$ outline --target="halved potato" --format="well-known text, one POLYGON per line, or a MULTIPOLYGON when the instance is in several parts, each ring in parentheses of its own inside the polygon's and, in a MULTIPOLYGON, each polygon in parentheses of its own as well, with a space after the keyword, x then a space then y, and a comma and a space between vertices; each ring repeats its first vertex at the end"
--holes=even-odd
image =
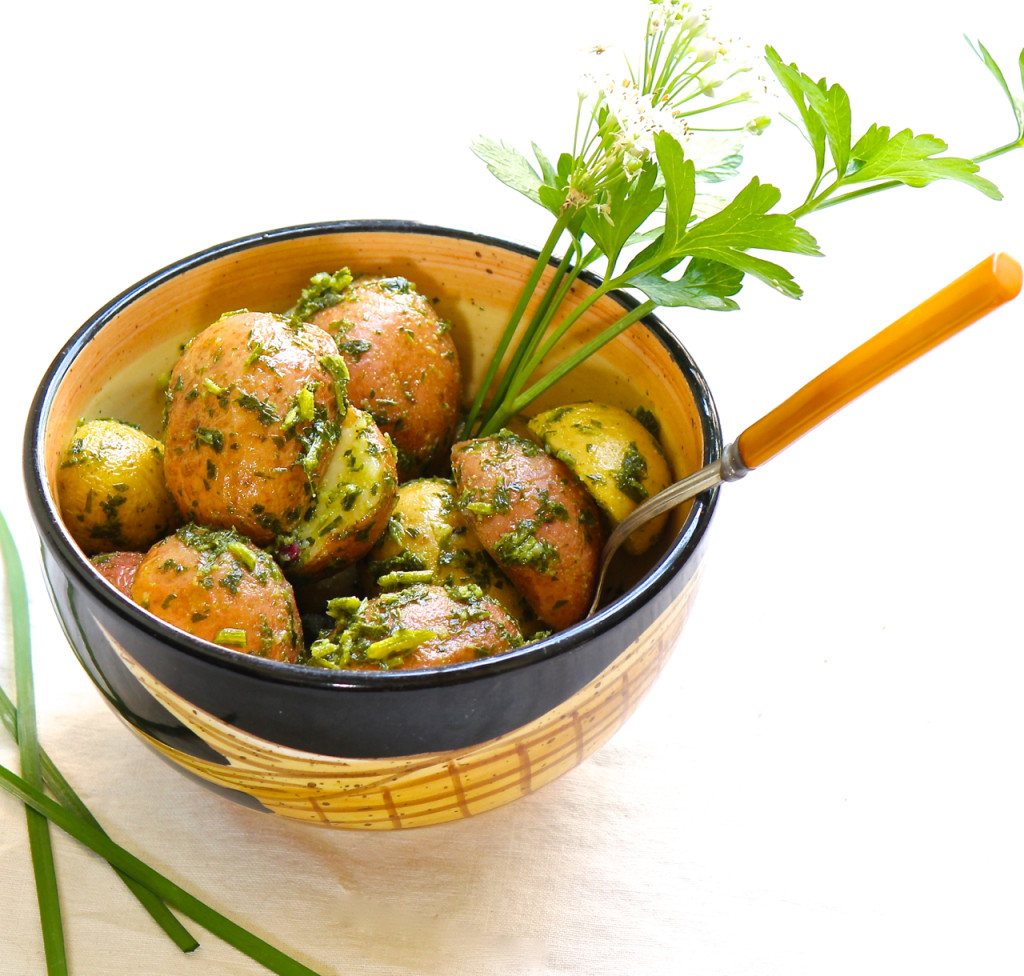
MULTIPOLYGON (((551 409, 531 419, 529 427, 548 452, 568 464, 613 524, 618 524, 642 502, 672 484, 672 474, 661 448, 651 431, 633 415, 618 406, 587 401, 551 409)), ((647 550, 658 537, 668 517, 664 515, 649 522, 632 533, 624 545, 627 551, 637 555, 647 550)))
POLYGON ((119 550, 143 550, 178 525, 181 520, 175 501, 168 489, 164 475, 164 449, 161 443, 133 425, 112 419, 86 421, 79 425, 62 457, 57 476, 57 489, 62 518, 73 538, 88 555, 119 550))
POLYGON ((220 528, 234 528, 263 546, 291 530, 311 504, 318 479, 326 467, 337 436, 337 422, 346 405, 338 402, 345 369, 332 338, 313 325, 297 326, 283 317, 267 313, 243 311, 225 314, 191 341, 173 369, 168 392, 165 464, 167 482, 186 520, 220 528))
POLYGON ((405 574, 427 574, 431 583, 444 586, 458 586, 471 583, 479 586, 484 594, 497 601, 529 633, 537 628, 528 604, 487 552, 456 505, 456 486, 450 478, 419 478, 400 485, 387 529, 370 552, 364 564, 364 581, 367 592, 374 593, 400 585, 405 574))
POLYGON ((495 435, 456 443, 452 453, 454 479, 458 490, 458 505, 477 537, 545 624, 560 630, 582 619, 592 600, 602 543, 598 511, 590 495, 565 463, 546 453, 540 446, 511 432, 503 430, 495 435))
POLYGON ((281 563, 290 574, 305 577, 329 575, 361 559, 371 548, 385 530, 394 504, 397 482, 396 457, 391 443, 365 411, 350 407, 341 425, 340 435, 329 464, 317 485, 315 505, 302 519, 278 554, 281 563))

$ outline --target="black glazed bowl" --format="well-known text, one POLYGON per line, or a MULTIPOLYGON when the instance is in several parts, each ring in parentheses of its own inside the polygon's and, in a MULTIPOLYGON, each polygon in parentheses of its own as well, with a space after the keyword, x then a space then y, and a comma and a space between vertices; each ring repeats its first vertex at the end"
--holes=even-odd
MULTIPOLYGON (((54 488, 60 456, 78 420, 104 416, 129 420, 158 436, 163 398, 159 385, 184 341, 229 309, 285 310, 313 274, 346 266, 357 272, 405 275, 451 320, 469 390, 479 383, 501 328, 536 254, 503 241, 447 229, 389 220, 293 226, 221 244, 177 262, 132 286, 89 319, 60 352, 38 387, 27 422, 24 464, 31 509, 41 538, 45 573, 56 610, 77 658, 110 705, 149 746, 200 782, 250 807, 318 825, 386 830, 461 819, 525 795, 576 765, 615 733, 651 685, 676 641, 692 600, 717 494, 714 489, 677 511, 649 566, 594 618, 506 655, 430 671, 336 672, 274 662, 216 646, 176 630, 119 594, 93 568, 61 523, 54 488)), ((660 321, 648 316, 575 371, 537 407, 591 398, 653 410, 661 424, 664 448, 677 478, 720 455, 722 435, 705 380, 681 344, 660 321)), ((561 357, 633 306, 627 296, 608 295, 596 302, 555 356, 561 357)), ((580 283, 570 302, 594 286, 580 283)))

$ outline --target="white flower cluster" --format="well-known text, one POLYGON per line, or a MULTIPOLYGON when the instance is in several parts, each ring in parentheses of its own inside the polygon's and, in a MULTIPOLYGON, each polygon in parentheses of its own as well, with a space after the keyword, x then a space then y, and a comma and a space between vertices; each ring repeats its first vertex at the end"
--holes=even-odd
MULTIPOLYGON (((735 174, 737 157, 745 137, 762 131, 768 119, 748 117, 749 105, 736 117, 737 106, 759 99, 756 63, 749 49, 732 41, 724 42, 710 33, 708 12, 696 10, 687 0, 649 0, 649 30, 643 73, 629 69, 624 75, 586 73, 579 87, 580 104, 590 103, 589 117, 598 124, 598 132, 589 126, 586 141, 595 152, 586 169, 600 183, 618 171, 632 177, 655 152, 655 136, 662 131, 674 136, 695 165, 701 180, 717 182, 735 174), (708 126, 703 117, 707 110, 729 107, 721 120, 708 126), (656 77, 658 89, 651 91, 656 77), (671 70, 662 73, 660 64, 671 70)), ((609 47, 592 47, 590 56, 607 54, 609 47)))
POLYGON ((650 0, 651 9, 649 13, 649 34, 653 35, 662 32, 669 27, 678 27, 685 32, 692 32, 695 37, 703 32, 709 19, 707 12, 698 12, 693 10, 692 4, 683 0, 650 0))
POLYGON ((643 93, 633 81, 627 79, 619 82, 607 80, 599 91, 599 99, 606 106, 614 124, 613 144, 615 151, 621 154, 627 171, 654 152, 654 138, 657 133, 664 131, 680 136, 683 130, 683 124, 668 105, 654 103, 652 95, 643 93))

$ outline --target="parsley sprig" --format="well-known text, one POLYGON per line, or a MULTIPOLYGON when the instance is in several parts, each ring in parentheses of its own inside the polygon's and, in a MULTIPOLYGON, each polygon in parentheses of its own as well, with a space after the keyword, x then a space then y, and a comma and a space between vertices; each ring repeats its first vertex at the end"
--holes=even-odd
MULTIPOLYGON (((816 239, 797 222, 809 214, 897 186, 921 187, 944 179, 959 182, 993 199, 1002 198, 998 187, 980 173, 981 163, 1024 145, 1024 101, 1016 96, 993 58, 980 42, 974 49, 1012 104, 1017 137, 973 159, 950 155, 943 139, 874 123, 855 136, 849 95, 841 85, 814 80, 768 46, 763 61, 797 111, 789 120, 802 129, 812 153, 813 175, 804 199, 792 210, 780 210, 781 191, 755 175, 726 202, 706 198, 701 186, 731 178, 739 173, 741 135, 759 134, 769 123, 762 115, 730 127, 701 128, 708 111, 735 110, 752 100, 750 90, 737 93, 727 86, 753 68, 731 64, 710 34, 708 19, 681 0, 652 3, 639 69, 579 96, 572 149, 552 160, 533 144, 533 161, 510 144, 481 136, 471 148, 497 178, 549 212, 555 220, 505 328, 463 429, 466 437, 494 433, 573 368, 659 306, 728 311, 739 307, 735 297, 749 275, 789 298, 800 298, 803 290, 785 267, 761 253, 820 255, 816 239), (538 372, 561 339, 596 301, 615 289, 637 294, 637 305, 545 374, 538 372), (599 284, 576 305, 565 301, 578 277, 601 260, 599 284), (716 76, 711 66, 726 63, 716 76)), ((1024 88, 1024 50, 1019 59, 1024 88)))

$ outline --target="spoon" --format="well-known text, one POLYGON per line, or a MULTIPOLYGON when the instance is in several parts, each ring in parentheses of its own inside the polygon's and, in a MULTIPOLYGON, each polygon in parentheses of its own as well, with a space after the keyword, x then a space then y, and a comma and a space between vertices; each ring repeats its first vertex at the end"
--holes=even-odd
POLYGON ((1009 255, 999 253, 992 255, 836 362, 744 431, 724 449, 721 457, 644 501, 614 528, 603 547, 595 591, 587 618, 596 612, 610 561, 621 544, 641 525, 700 493, 723 482, 736 481, 771 458, 871 387, 1015 296, 1021 291, 1022 267, 1009 255))

